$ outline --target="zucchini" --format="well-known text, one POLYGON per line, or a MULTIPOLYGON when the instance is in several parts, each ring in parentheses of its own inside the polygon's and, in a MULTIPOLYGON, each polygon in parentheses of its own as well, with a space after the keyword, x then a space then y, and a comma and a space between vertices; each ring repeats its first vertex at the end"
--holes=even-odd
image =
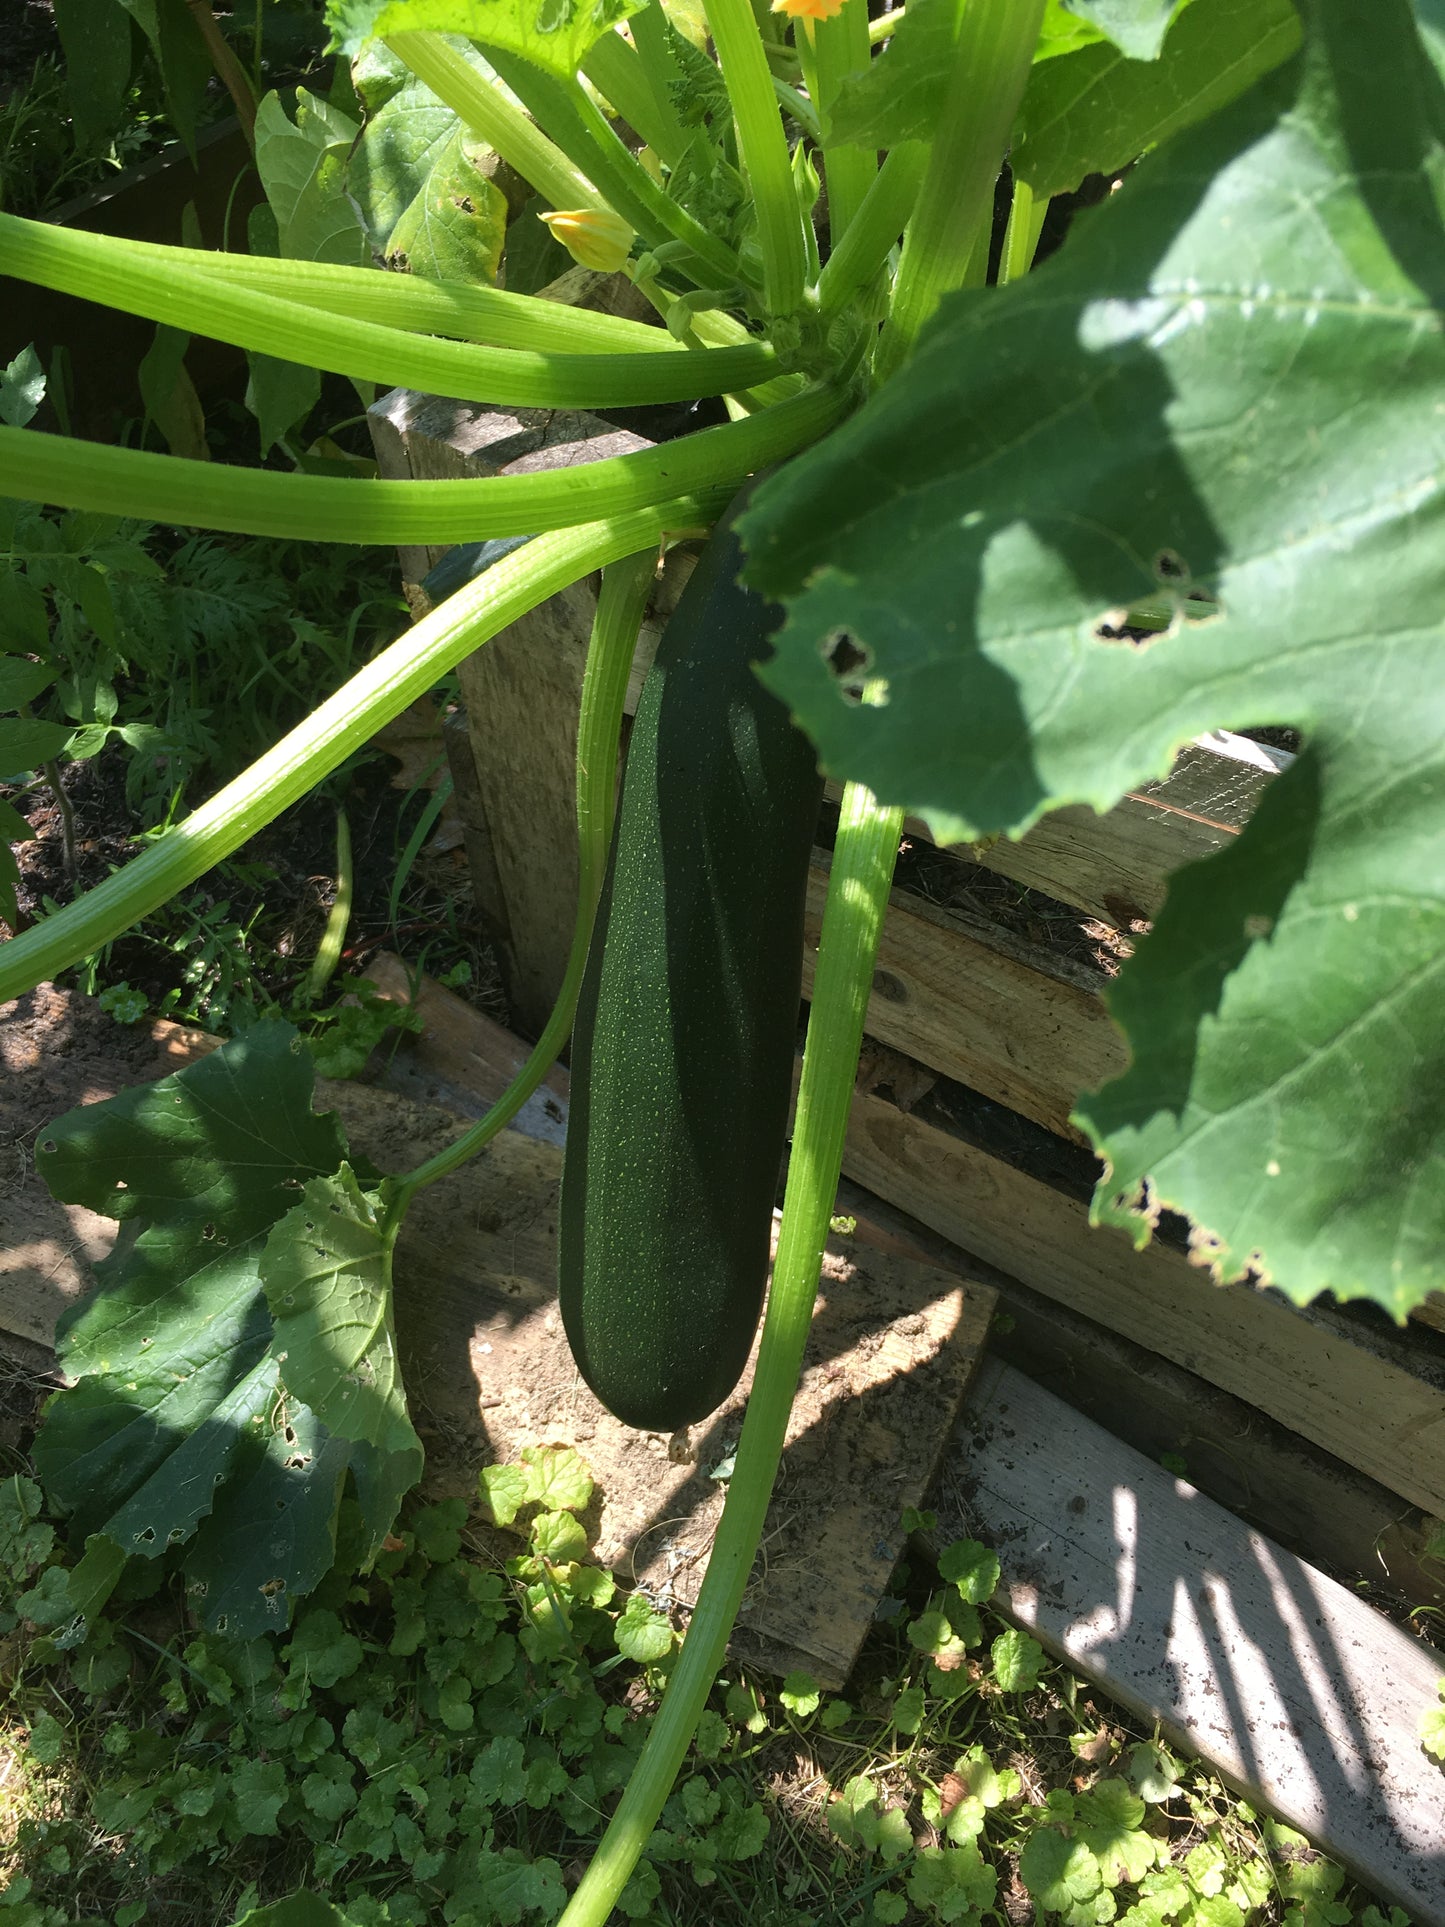
POLYGON ((560 1305, 569 1342, 584 1379, 611 1412, 635 1427, 672 1431, 705 1417, 729 1394, 744 1369, 760 1314, 769 1259, 771 1219, 784 1143, 798 1017, 807 868, 822 792, 812 747, 754 673, 782 612, 739 584, 742 556, 729 516, 710 539, 670 621, 643 689, 629 745, 619 813, 573 1031, 571 1100, 561 1194, 559 1245, 560 1305))

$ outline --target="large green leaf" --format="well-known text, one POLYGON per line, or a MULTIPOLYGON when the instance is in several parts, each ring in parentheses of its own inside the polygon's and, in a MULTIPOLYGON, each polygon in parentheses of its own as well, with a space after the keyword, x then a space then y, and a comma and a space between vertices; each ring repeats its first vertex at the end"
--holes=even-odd
POLYGON ((433 278, 449 278, 473 283, 494 281, 506 226, 506 199, 479 168, 487 149, 468 138, 456 114, 419 81, 411 80, 388 98, 367 125, 363 138, 350 157, 346 190, 362 214, 373 249, 391 265, 433 278))
POLYGON ((1195 0, 1171 32, 1157 61, 1130 60, 1106 40, 1034 65, 1019 115, 1018 136, 1009 156, 1012 173, 1027 182, 1038 200, 1073 190, 1091 172, 1112 173, 1180 129, 1216 111, 1297 50, 1300 38, 1299 19, 1291 0, 1195 0))
POLYGON ((97 1269, 97 1292, 62 1318, 57 1342, 70 1387, 50 1401, 34 1452, 40 1475, 111 1584, 119 1567, 104 1548, 151 1557, 185 1543, 187 1575, 204 1594, 207 1621, 241 1637, 284 1623, 291 1600, 314 1585, 331 1564, 335 1516, 345 1472, 352 1469, 375 1545, 392 1522, 377 1509, 419 1465, 398 1466, 389 1450, 338 1436, 305 1406, 288 1381, 259 1278, 267 1238, 308 1183, 340 1168, 347 1148, 335 1119, 311 1111, 311 1060, 288 1025, 264 1023, 176 1075, 67 1114, 41 1137, 36 1164, 55 1195, 138 1227, 97 1269))
POLYGON ((1150 61, 1157 57, 1171 22, 1189 5, 1189 0, 1065 0, 1066 9, 1090 24, 1134 61, 1150 61))
POLYGON ((328 0, 326 17, 336 43, 345 54, 354 55, 371 40, 394 33, 423 30, 462 35, 488 46, 512 52, 564 79, 574 75, 596 40, 638 11, 648 0, 328 0))
POLYGON ((1318 0, 1302 55, 1224 112, 1161 147, 1034 277, 946 301, 910 365, 843 428, 766 485, 743 524, 753 584, 791 605, 766 679, 804 721, 827 767, 928 818, 943 839, 1023 831, 1045 811, 1072 802, 1107 809, 1204 728, 1294 723, 1308 746, 1229 853, 1176 878, 1157 928, 1118 979, 1111 1001, 1133 1048, 1130 1071, 1080 1111, 1111 1167, 1095 1209, 1145 1240, 1161 1204, 1192 1216, 1200 1255, 1229 1277, 1252 1266, 1301 1301, 1326 1288, 1404 1311, 1445 1280, 1445 819, 1441 470, 1445 465, 1445 239, 1438 84, 1418 45, 1407 1, 1318 0), (1162 594, 1177 612, 1168 632, 1137 646, 1121 630, 1119 611, 1162 594), (882 707, 856 701, 863 673, 882 680, 882 707), (1217 599, 1218 615, 1196 622, 1195 584, 1217 599))

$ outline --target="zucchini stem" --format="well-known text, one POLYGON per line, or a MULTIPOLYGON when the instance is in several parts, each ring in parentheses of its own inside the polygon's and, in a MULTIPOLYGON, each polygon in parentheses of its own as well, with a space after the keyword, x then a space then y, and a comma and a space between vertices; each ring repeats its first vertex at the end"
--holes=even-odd
POLYGON ((596 1853, 561 1917, 558 1927, 603 1927, 667 1800, 718 1671, 760 1541, 809 1332, 836 1188, 873 970, 903 819, 902 810, 882 808, 863 785, 845 788, 822 930, 778 1247, 755 1375, 726 1504, 690 1625, 648 1739, 596 1853))

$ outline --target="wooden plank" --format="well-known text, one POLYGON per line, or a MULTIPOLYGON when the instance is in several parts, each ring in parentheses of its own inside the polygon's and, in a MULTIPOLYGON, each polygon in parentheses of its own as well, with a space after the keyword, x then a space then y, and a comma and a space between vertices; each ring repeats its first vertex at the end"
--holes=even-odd
POLYGON ((1382 1618, 1352 1594, 1139 1455, 1007 1366, 991 1364, 980 1375, 934 1500, 940 1541, 972 1534, 997 1548, 1003 1575, 994 1604, 1126 1706, 1163 1725, 1173 1741, 1208 1760, 1224 1778, 1307 1836, 1423 1927, 1445 1927, 1445 1780, 1419 1749, 1418 1720, 1435 1699, 1445 1658, 1382 1618))
MULTIPOLYGON (((1433 1522, 1379 1484, 1222 1389, 989 1266, 983 1273, 999 1292, 1001 1313, 990 1332, 990 1356, 1009 1364, 1157 1464, 1169 1454, 1175 1470, 1236 1516, 1335 1575, 1358 1577, 1410 1603, 1445 1608, 1445 1566, 1425 1556, 1433 1522)), ((846 1177, 840 1186, 836 1210, 856 1218, 856 1237, 873 1246, 946 1268, 965 1261, 955 1245, 846 1177)))
MULTIPOLYGON (((1024 944, 985 922, 929 903, 902 889, 891 893, 866 1020, 867 1034, 1070 1139, 1087 1141, 1068 1121, 1078 1091, 1096 1086, 1125 1068, 1128 1050, 1084 972, 1053 961, 1045 951, 1024 944)), ((818 850, 810 874, 805 928, 804 993, 810 997, 828 878, 829 856, 818 850)))
POLYGON ((1086 1206, 872 1093, 855 1093, 844 1160, 846 1173, 963 1248, 1112 1330, 1122 1332, 1251 1404, 1424 1510, 1445 1517, 1445 1373, 1387 1333, 1378 1337, 1324 1312, 1300 1313, 1276 1297, 1244 1286, 1216 1287, 1180 1254, 1157 1242, 1137 1253, 1118 1232, 1090 1229, 1086 1206))

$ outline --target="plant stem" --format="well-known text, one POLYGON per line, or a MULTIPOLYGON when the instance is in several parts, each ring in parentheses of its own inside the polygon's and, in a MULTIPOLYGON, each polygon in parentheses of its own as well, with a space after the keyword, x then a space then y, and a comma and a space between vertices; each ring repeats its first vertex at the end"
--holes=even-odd
POLYGON ((875 380, 882 381, 906 360, 944 293, 963 285, 976 240, 992 218, 993 190, 1036 47, 1045 0, 970 0, 963 13, 938 127, 916 209, 906 236, 891 312, 875 361, 875 380))
POLYGON ((698 495, 538 537, 468 584, 350 679, 346 685, 244 772, 125 867, 75 902, 0 947, 0 1002, 15 997, 77 963, 173 897, 276 818, 470 653, 523 614, 592 570, 655 545, 666 532, 707 524, 734 493, 730 485, 698 495))
POLYGON ((801 218, 792 179, 788 144, 775 98, 766 53, 750 0, 710 0, 708 18, 732 106, 743 168, 753 193, 764 272, 764 298, 773 315, 791 315, 802 304, 806 257, 801 218))
POLYGON ((339 807, 337 813, 336 850, 336 891, 323 934, 306 980, 304 998, 308 1006, 315 1007, 334 974, 340 960, 351 913, 354 891, 354 864, 349 822, 345 809, 339 807))
POLYGON ((230 95, 247 144, 254 153, 257 105, 256 94, 244 67, 225 38, 208 0, 186 0, 187 7, 206 46, 216 73, 230 95))
POLYGON ((516 1115, 544 1078, 570 1034, 607 863, 615 809, 618 748, 630 667, 655 577, 656 545, 605 570, 589 646, 581 696, 576 759, 579 886, 576 920, 563 981, 547 1023, 521 1072, 488 1112, 450 1146, 387 1187, 387 1221, 397 1222, 418 1190, 447 1175, 477 1153, 516 1115))
MULTIPOLYGON (((506 349, 546 350, 569 354, 686 352, 682 344, 654 325, 490 287, 318 262, 197 250, 127 240, 127 258, 143 258, 169 270, 177 268, 284 298, 324 312, 369 320, 412 332, 434 334, 506 349)), ((726 345, 754 342, 741 327, 726 345)))
POLYGON ((582 70, 629 125, 667 166, 676 165, 686 145, 686 136, 666 91, 660 97, 635 45, 630 45, 616 29, 602 34, 583 62, 582 70))
POLYGON ((484 141, 536 189, 537 193, 555 209, 601 208, 607 204, 603 196, 554 143, 438 33, 407 30, 386 36, 383 43, 484 141))
POLYGON ((876 46, 896 33, 906 14, 906 7, 899 6, 871 21, 868 28, 869 46, 876 46))
POLYGON ((1037 204, 1031 188, 1025 181, 1015 178, 1009 216, 998 274, 999 286, 1021 278, 1031 266, 1049 207, 1049 200, 1037 204))
MULTIPOLYGON (((813 34, 816 56, 818 114, 826 143, 833 107, 842 83, 849 75, 867 70, 870 60, 866 7, 847 0, 839 14, 816 24, 813 34)), ((830 253, 836 249, 852 224, 877 174, 876 154, 849 144, 829 149, 824 162, 827 185, 830 253)))
POLYGON ((682 78, 681 70, 669 40, 667 17, 660 0, 649 0, 639 12, 631 16, 627 24, 639 59, 646 73, 660 113, 676 128, 680 148, 687 146, 688 136, 674 107, 671 86, 682 78))
POLYGON ((913 141, 891 149, 849 228, 824 265, 818 284, 819 307, 825 316, 835 316, 854 300, 881 270, 912 212, 927 165, 927 144, 913 141))
POLYGON ((901 810, 882 809, 861 785, 845 789, 823 924, 778 1248, 756 1372, 722 1519, 687 1634, 647 1742, 600 1845, 559 1922, 559 1927, 602 1927, 652 1831, 680 1767, 722 1659, 759 1543, 808 1336, 839 1172, 866 1007, 903 817, 901 810))
POLYGON ((0 495, 119 515, 238 533, 358 544, 449 543, 558 529, 629 512, 697 490, 732 485, 809 445, 845 413, 851 398, 841 390, 820 385, 765 411, 661 445, 562 470, 474 480, 410 481, 357 480, 243 469, 0 427, 0 495))
POLYGON ((778 371, 778 359, 762 341, 725 351, 575 356, 436 340, 345 315, 324 312, 208 275, 198 266, 158 262, 120 239, 36 223, 0 213, 0 244, 8 274, 233 344, 358 378, 476 401, 549 408, 622 406, 693 399, 751 387, 778 371))

